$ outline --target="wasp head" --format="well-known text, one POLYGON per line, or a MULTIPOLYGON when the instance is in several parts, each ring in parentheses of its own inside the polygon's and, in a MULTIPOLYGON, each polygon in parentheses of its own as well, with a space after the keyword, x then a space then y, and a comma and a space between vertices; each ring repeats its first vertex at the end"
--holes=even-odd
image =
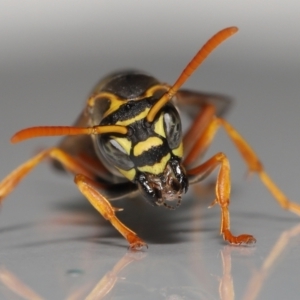
POLYGON ((144 197, 150 204, 174 208, 180 205, 182 194, 186 192, 188 185, 188 181, 181 160, 183 152, 182 145, 182 129, 180 117, 174 105, 170 103, 165 106, 157 115, 154 121, 150 123, 147 122, 146 117, 149 110, 153 104, 150 98, 138 101, 129 101, 120 108, 116 114, 110 117, 109 124, 115 124, 126 125, 129 133, 125 136, 100 135, 98 142, 100 152, 107 167, 113 172, 112 165, 117 172, 138 185, 138 187, 144 197), (176 201, 175 206, 171 203, 176 201))

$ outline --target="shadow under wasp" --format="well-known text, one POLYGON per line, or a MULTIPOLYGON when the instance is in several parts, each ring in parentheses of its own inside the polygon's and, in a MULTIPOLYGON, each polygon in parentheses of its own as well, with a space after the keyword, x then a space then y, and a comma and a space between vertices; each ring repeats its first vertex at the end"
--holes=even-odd
POLYGON ((44 159, 49 157, 55 161, 57 167, 62 168, 74 174, 74 180, 77 186, 99 213, 113 225, 127 240, 131 249, 139 249, 147 245, 136 233, 127 227, 117 218, 116 213, 123 209, 113 207, 109 201, 120 197, 140 193, 146 201, 152 205, 174 209, 180 206, 182 195, 188 190, 188 186, 204 180, 214 169, 219 168, 215 190, 216 196, 211 205, 219 204, 221 211, 221 221, 220 232, 223 236, 224 240, 232 244, 251 244, 257 242, 252 235, 244 234, 236 236, 231 233, 229 209, 231 184, 229 159, 221 152, 214 155, 206 161, 196 165, 213 140, 218 129, 222 126, 242 156, 250 172, 256 172, 263 183, 282 207, 300 215, 300 205, 289 201, 268 176, 256 154, 239 133, 225 120, 211 96, 197 92, 179 89, 183 84, 209 54, 222 42, 237 32, 237 27, 229 27, 215 34, 199 51, 186 67, 172 87, 160 82, 152 76, 136 71, 119 72, 108 76, 99 82, 90 95, 85 108, 73 126, 44 126, 27 128, 16 133, 10 140, 14 143, 30 138, 42 136, 66 136, 58 146, 44 150, 17 168, 0 183, 0 196, 1 200, 8 195, 23 177, 44 159), (189 107, 198 112, 191 126, 183 137, 179 111, 187 111, 189 107))

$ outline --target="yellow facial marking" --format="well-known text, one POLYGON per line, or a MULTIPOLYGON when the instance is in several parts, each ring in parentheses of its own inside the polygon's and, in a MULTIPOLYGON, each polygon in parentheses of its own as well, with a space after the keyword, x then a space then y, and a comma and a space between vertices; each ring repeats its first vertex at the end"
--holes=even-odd
POLYGON ((94 107, 95 106, 95 102, 99 99, 104 98, 111 100, 115 99, 117 97, 114 94, 106 92, 102 92, 104 93, 97 93, 90 96, 87 101, 87 105, 90 107, 94 107))
POLYGON ((155 123, 154 126, 154 132, 161 136, 166 137, 163 123, 163 114, 161 114, 161 115, 155 123))
POLYGON ((130 155, 131 148, 132 146, 132 142, 127 139, 128 138, 122 138, 113 136, 112 138, 118 143, 119 143, 128 155, 130 155))
POLYGON ((128 171, 124 170, 118 168, 118 170, 123 176, 127 178, 127 179, 132 181, 134 178, 136 174, 136 170, 133 168, 129 170, 128 171))
POLYGON ((116 122, 116 125, 127 126, 133 123, 146 117, 150 109, 148 108, 146 108, 146 109, 134 117, 130 119, 125 120, 116 122))
POLYGON ((144 97, 149 97, 153 96, 156 92, 161 90, 162 91, 167 92, 170 88, 170 86, 169 85, 159 84, 154 86, 153 86, 146 91, 144 95, 144 97))
MULTIPOLYGON (((95 93, 88 98, 87 103, 88 107, 92 108, 95 106, 95 102, 99 99, 104 98, 108 99, 110 102, 110 106, 103 116, 103 118, 118 110, 120 106, 126 102, 128 100, 142 100, 146 97, 150 97, 159 90, 167 92, 170 88, 170 86, 163 84, 159 84, 154 86, 153 86, 147 90, 144 94, 138 97, 130 99, 122 99, 112 93, 106 92, 95 93)), ((149 109, 147 112, 148 113, 149 109)))
POLYGON ((176 156, 181 158, 182 156, 183 158, 183 143, 181 142, 179 146, 176 148, 172 150, 172 153, 176 156))
POLYGON ((161 174, 164 170, 167 164, 170 159, 171 155, 169 154, 168 154, 162 158, 161 161, 151 166, 145 165, 147 166, 139 167, 138 166, 138 170, 142 172, 145 172, 150 173, 156 175, 161 174))
POLYGON ((105 92, 94 95, 92 95, 88 100, 88 106, 90 107, 94 107, 96 99, 98 101, 99 99, 104 98, 108 99, 110 103, 109 109, 104 113, 103 117, 105 117, 114 112, 123 104, 125 100, 121 99, 115 95, 111 93, 105 92))
POLYGON ((163 143, 163 142, 160 138, 156 137, 149 137, 147 140, 137 143, 133 150, 133 152, 134 156, 138 156, 142 154, 144 152, 148 150, 152 147, 162 145, 163 143))

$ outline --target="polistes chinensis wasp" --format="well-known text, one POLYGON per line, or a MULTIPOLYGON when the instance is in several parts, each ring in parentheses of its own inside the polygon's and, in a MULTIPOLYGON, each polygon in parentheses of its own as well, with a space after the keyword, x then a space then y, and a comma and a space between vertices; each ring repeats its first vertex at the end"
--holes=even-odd
POLYGON ((219 109, 211 95, 180 89, 183 84, 208 55, 222 42, 237 32, 237 27, 230 27, 222 30, 212 37, 199 51, 186 67, 173 86, 162 83, 150 75, 137 71, 128 71, 111 74, 99 82, 90 95, 85 108, 73 126, 46 126, 27 128, 16 133, 10 140, 14 143, 30 138, 42 136, 66 136, 59 145, 42 151, 9 174, 0 184, 0 195, 1 201, 11 192, 23 177, 45 158, 51 158, 58 168, 62 168, 74 174, 74 180, 77 186, 99 213, 113 225, 124 237, 132 249, 139 249, 147 245, 137 234, 127 227, 117 218, 116 212, 123 209, 113 207, 109 200, 114 199, 104 196, 112 191, 122 196, 140 193, 146 201, 152 205, 174 209, 180 206, 182 195, 186 193, 190 185, 200 182, 214 170, 219 168, 216 184, 216 196, 211 205, 219 204, 221 211, 221 221, 220 232, 223 236, 224 240, 232 244, 253 244, 256 240, 252 235, 246 234, 235 236, 230 231, 229 207, 231 186, 229 160, 223 152, 219 152, 203 163, 196 165, 198 158, 202 156, 212 142, 218 129, 222 126, 242 156, 250 172, 256 172, 263 183, 282 207, 300 215, 300 205, 289 201, 268 176, 256 154, 242 137, 222 116, 222 109, 219 109), (198 112, 193 123, 183 137, 180 113, 189 107, 198 112))

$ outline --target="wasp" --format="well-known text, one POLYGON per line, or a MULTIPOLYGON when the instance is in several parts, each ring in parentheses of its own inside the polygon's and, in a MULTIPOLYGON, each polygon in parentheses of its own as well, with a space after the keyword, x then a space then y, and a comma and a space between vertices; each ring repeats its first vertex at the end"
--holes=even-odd
POLYGON ((221 210, 221 218, 220 233, 229 244, 254 244, 257 240, 250 234, 233 235, 230 229, 230 215, 229 210, 231 185, 229 160, 225 154, 221 152, 214 155, 205 162, 198 162, 212 142, 218 129, 222 127, 238 150, 245 162, 249 172, 256 172, 263 183, 282 207, 300 215, 300 205, 289 201, 264 170, 263 166, 256 154, 237 130, 222 117, 222 112, 208 94, 179 89, 187 79, 216 47, 239 30, 235 27, 229 27, 218 32, 203 46, 189 63, 172 86, 162 83, 150 75, 137 71, 118 72, 108 76, 98 83, 88 98, 86 106, 73 126, 45 126, 26 128, 16 133, 10 140, 14 143, 30 138, 44 136, 66 136, 57 147, 50 148, 42 151, 9 174, 0 184, 0 196, 1 202, 33 168, 46 158, 51 158, 58 168, 71 172, 74 176, 75 185, 101 215, 113 225, 128 242, 131 249, 140 249, 148 246, 137 234, 126 226, 117 217, 115 213, 123 209, 112 207, 110 200, 139 193, 151 205, 174 209, 180 206, 182 197, 187 191, 190 185, 200 182, 216 169, 219 168, 215 188, 215 198, 211 206, 218 204, 221 210), (191 126, 183 136, 180 112, 189 109, 198 112, 191 126), (113 192, 115 196, 109 197, 113 192))

